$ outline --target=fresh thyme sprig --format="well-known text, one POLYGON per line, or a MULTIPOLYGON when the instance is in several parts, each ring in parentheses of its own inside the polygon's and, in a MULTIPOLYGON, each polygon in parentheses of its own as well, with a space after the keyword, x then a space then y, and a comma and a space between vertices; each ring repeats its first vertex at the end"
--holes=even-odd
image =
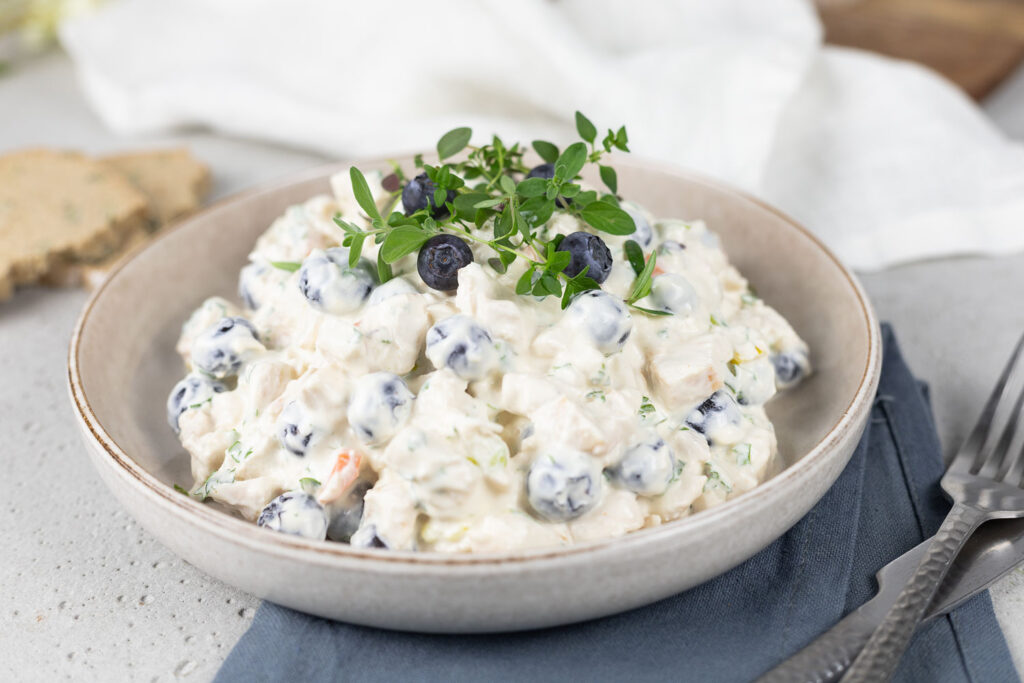
MULTIPOLYGON (((527 148, 519 143, 508 146, 496 135, 484 146, 471 146, 472 130, 462 126, 444 134, 437 143, 439 165, 426 164, 419 155, 413 161, 433 185, 432 204, 408 216, 396 210, 405 178, 399 167, 383 184, 389 194, 386 211, 380 211, 362 171, 353 167, 350 172, 354 197, 370 221, 369 229, 337 217, 333 220, 346 232, 342 244, 349 248, 350 265, 357 264, 367 238, 379 245, 377 264, 381 282, 391 279, 391 264, 416 251, 434 235, 445 233, 488 246, 495 254, 486 262, 501 274, 515 261, 522 258, 529 265, 516 284, 516 293, 560 297, 563 309, 578 292, 599 288, 599 284, 584 271, 572 276, 565 272, 571 255, 557 250, 562 235, 547 240, 544 227, 556 212, 571 214, 597 231, 624 236, 635 232, 634 220, 617 203, 617 173, 603 160, 615 150, 629 152, 626 127, 611 130, 598 142, 596 126, 581 113, 576 111, 576 128, 581 139, 562 150, 549 141, 535 140, 530 146, 553 170, 552 177, 523 177, 529 170, 522 161, 527 148), (608 194, 582 188, 577 179, 587 163, 596 164, 608 194), (490 220, 493 226, 492 236, 481 233, 480 228, 490 220), (432 214, 432 207, 445 207, 438 217, 432 214), (469 149, 460 161, 447 161, 469 149)), ((646 272, 647 292, 650 288, 650 272, 646 272)))

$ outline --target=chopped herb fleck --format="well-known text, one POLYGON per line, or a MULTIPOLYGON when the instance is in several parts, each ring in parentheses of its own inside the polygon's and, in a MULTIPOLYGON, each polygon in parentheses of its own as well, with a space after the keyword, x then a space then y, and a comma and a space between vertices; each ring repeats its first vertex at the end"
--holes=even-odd
POLYGON ((703 468, 704 474, 707 478, 704 488, 705 492, 719 488, 724 488, 727 494, 732 492, 732 487, 726 481, 722 479, 721 475, 709 462, 705 462, 703 468))
POLYGON ((649 397, 643 396, 638 412, 640 416, 645 418, 650 415, 656 412, 656 409, 649 397))

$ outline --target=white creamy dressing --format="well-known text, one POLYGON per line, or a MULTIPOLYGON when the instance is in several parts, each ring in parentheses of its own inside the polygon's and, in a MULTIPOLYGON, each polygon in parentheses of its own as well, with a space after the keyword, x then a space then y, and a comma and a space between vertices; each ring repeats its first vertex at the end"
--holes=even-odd
MULTIPOLYGON (((328 522, 355 545, 458 552, 500 552, 611 537, 685 516, 747 491, 773 473, 777 441, 762 404, 776 392, 774 357, 784 356, 795 375, 777 383, 793 383, 808 371, 806 346, 782 317, 750 292, 747 282, 728 262, 715 236, 701 221, 653 220, 640 206, 625 204, 639 224, 635 239, 659 254, 652 294, 637 305, 674 314, 652 317, 622 304, 636 275, 622 253, 626 238, 602 234, 615 262, 601 293, 585 293, 563 312, 557 299, 515 295, 514 286, 527 265, 520 258, 502 275, 487 264, 490 248, 473 243, 475 262, 460 270, 455 295, 428 289, 416 273, 415 253, 394 265, 395 279, 363 296, 361 275, 348 273, 314 302, 302 290, 325 283, 324 264, 346 261, 334 215, 365 225, 344 173, 332 182, 336 197, 320 196, 288 209, 258 240, 239 282, 244 308, 219 298, 208 299, 185 324, 177 347, 191 373, 188 395, 200 399, 175 408, 182 443, 191 455, 195 496, 219 501, 251 521, 282 492, 299 492, 276 502, 269 528, 322 539, 328 522), (217 337, 212 331, 232 316, 251 320, 255 336, 241 322, 217 337), (359 457, 359 470, 342 468, 339 452, 359 457), (270 262, 305 262, 307 267, 292 273, 270 262), (714 394, 718 403, 703 416, 698 408, 714 394), (216 369, 237 364, 237 380, 216 369), (202 370, 221 378, 222 386, 212 386, 202 370), (367 488, 360 522, 358 492, 367 488)), ((586 229, 575 217, 559 213, 549 223, 542 238, 586 229)), ((367 273, 375 273, 376 246, 368 240, 363 252, 367 273)), ((380 175, 368 174, 369 184, 383 205, 380 175)))

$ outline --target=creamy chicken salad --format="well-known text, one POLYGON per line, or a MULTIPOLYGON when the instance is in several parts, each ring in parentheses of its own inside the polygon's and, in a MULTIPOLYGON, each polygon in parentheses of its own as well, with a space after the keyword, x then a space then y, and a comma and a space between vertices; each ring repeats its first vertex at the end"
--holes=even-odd
MULTIPOLYGON (((423 173, 395 189, 395 178, 368 172, 354 188, 348 172, 331 179, 333 192, 290 208, 259 238, 239 278, 239 304, 216 296, 205 301, 185 323, 177 347, 188 371, 167 399, 168 420, 191 457, 194 497, 217 502, 270 530, 364 547, 428 551, 494 553, 613 537, 690 515, 751 489, 774 472, 777 440, 763 404, 810 373, 807 347, 778 313, 761 300, 727 259, 714 232, 702 221, 655 217, 636 202, 615 202, 636 228, 627 234, 601 233, 577 213, 566 195, 537 229, 536 240, 515 246, 528 256, 537 244, 551 244, 547 262, 567 263, 559 277, 585 283, 569 296, 537 295, 542 272, 525 256, 506 264, 495 262, 494 243, 504 209, 499 204, 464 236, 441 230, 384 268, 373 232, 375 211, 366 211, 366 190, 383 217, 402 194, 404 214, 438 215, 457 209, 423 173), (356 256, 341 242, 358 227, 369 232, 356 256)), ((539 167, 529 172, 547 182, 558 173, 539 167)))

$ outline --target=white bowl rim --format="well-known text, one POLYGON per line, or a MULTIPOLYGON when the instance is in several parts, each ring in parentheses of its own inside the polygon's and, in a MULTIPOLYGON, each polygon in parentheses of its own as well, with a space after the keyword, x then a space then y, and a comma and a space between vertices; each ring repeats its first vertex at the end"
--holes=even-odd
POLYGON ((873 308, 860 282, 818 237, 787 214, 747 192, 721 180, 663 162, 635 158, 618 160, 617 164, 645 168, 714 187, 776 215, 815 244, 839 270, 853 290, 869 330, 868 353, 856 393, 831 429, 805 455, 770 479, 728 501, 698 513, 660 525, 632 531, 624 535, 564 546, 546 547, 503 554, 472 554, 354 548, 347 544, 311 540, 284 534, 267 532, 256 525, 206 505, 172 489, 136 463, 108 434, 91 408, 81 380, 79 354, 81 339, 93 308, 120 271, 140 252, 154 247, 169 234, 210 213, 246 201, 265 192, 324 177, 357 164, 372 166, 412 155, 393 155, 382 158, 329 163, 255 186, 213 202, 199 212, 167 228, 123 257, 87 300, 74 327, 68 351, 68 382, 73 408, 95 442, 134 487, 157 504, 177 508, 227 542, 248 546, 259 551, 293 556, 300 550, 307 560, 318 560, 329 564, 354 558, 379 570, 397 565, 415 565, 423 569, 434 567, 450 571, 458 567, 497 568, 504 566, 574 557, 578 560, 613 547, 619 552, 634 544, 657 541, 661 537, 699 529, 772 492, 816 467, 834 443, 855 425, 858 411, 865 401, 872 401, 881 367, 882 346, 879 325, 873 308))

